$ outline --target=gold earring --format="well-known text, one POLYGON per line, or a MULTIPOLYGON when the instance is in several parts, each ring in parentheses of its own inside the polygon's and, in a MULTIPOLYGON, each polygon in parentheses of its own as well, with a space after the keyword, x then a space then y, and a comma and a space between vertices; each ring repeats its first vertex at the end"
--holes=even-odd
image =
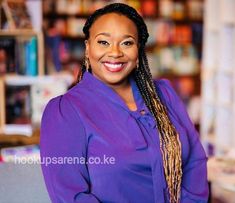
POLYGON ((84 64, 86 68, 86 71, 89 72, 90 68, 90 63, 88 57, 85 57, 84 64))
POLYGON ((136 67, 137 71, 139 68, 139 62, 137 62, 136 67))

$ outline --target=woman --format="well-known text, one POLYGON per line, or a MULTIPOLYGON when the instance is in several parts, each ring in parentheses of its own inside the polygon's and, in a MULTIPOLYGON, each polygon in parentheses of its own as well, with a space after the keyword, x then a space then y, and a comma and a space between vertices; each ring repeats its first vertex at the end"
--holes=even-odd
POLYGON ((190 120, 182 103, 168 82, 164 80, 152 81, 144 49, 148 36, 147 28, 143 20, 134 9, 124 4, 115 3, 98 10, 88 18, 83 29, 86 40, 85 62, 83 68, 83 73, 79 80, 79 83, 65 94, 51 100, 45 110, 42 121, 41 136, 41 159, 55 159, 59 157, 83 157, 87 163, 68 163, 68 159, 62 163, 57 162, 42 164, 42 168, 47 188, 52 202, 118 202, 122 203, 155 202, 159 203, 168 202, 207 202, 208 191, 206 169, 206 157, 199 140, 198 134, 190 120))

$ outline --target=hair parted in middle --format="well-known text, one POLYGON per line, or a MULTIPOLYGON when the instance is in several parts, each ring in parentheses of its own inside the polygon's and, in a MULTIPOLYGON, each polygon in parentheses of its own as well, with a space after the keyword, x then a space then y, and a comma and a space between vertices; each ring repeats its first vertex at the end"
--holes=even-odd
MULTIPOLYGON (((179 136, 168 115, 167 108, 164 106, 159 97, 153 81, 145 51, 145 45, 149 36, 146 24, 145 24, 143 19, 134 8, 122 3, 113 3, 95 11, 91 16, 89 16, 83 28, 86 40, 90 38, 89 31, 94 22, 100 17, 106 14, 115 13, 126 16, 128 18, 136 25, 138 33, 138 44, 139 48, 138 57, 138 68, 133 71, 133 75, 135 79, 137 85, 146 105, 154 117, 159 131, 160 148, 162 156, 164 172, 169 194, 170 202, 175 203, 179 202, 180 198, 182 177, 182 171, 181 144, 179 138, 179 136)), ((82 74, 79 80, 82 80, 83 73, 86 71, 86 67, 84 64, 82 67, 82 74)))

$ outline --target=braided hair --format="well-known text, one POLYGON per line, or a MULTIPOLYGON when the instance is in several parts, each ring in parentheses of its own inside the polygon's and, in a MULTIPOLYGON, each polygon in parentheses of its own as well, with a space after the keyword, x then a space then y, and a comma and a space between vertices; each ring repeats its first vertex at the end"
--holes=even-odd
MULTIPOLYGON (((147 28, 142 18, 135 9, 125 4, 119 3, 113 3, 95 11, 91 16, 89 16, 83 28, 83 31, 85 35, 85 39, 89 39, 89 31, 92 25, 97 19, 103 15, 110 13, 115 13, 123 15, 133 21, 137 28, 138 34, 138 39, 139 49, 138 58, 139 60, 138 69, 135 69, 133 73, 137 85, 146 105, 154 117, 159 131, 160 148, 162 156, 164 172, 169 194, 170 200, 171 203, 175 203, 179 202, 180 198, 182 175, 182 170, 181 145, 178 134, 175 128, 172 124, 168 115, 166 107, 162 103, 157 93, 150 71, 145 51, 145 45, 149 36, 147 28)), ((86 67, 83 63, 82 69, 82 73, 79 80, 81 80, 84 72, 86 71, 86 67)))

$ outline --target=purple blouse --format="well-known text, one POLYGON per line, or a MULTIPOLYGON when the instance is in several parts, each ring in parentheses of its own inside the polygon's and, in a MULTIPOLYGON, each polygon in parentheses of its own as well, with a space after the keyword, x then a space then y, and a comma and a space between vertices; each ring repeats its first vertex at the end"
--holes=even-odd
MULTIPOLYGON (((86 72, 82 81, 63 95, 52 99, 48 104, 44 112, 42 120, 40 145, 41 149, 42 168, 48 192, 53 203, 70 203, 74 202, 89 203, 99 202, 110 203, 165 203, 169 201, 163 169, 163 163, 160 151, 158 130, 153 117, 145 105, 134 79, 130 78, 134 97, 137 107, 137 111, 131 111, 118 94, 91 74, 86 72), (105 160, 104 156, 110 158, 105 160)), ((157 80, 155 86, 162 101, 167 107, 170 118, 179 133, 182 145, 183 173, 181 196, 181 203, 207 202, 208 192, 206 164, 207 158, 200 142, 198 134, 190 120, 182 103, 167 80, 157 80)))

